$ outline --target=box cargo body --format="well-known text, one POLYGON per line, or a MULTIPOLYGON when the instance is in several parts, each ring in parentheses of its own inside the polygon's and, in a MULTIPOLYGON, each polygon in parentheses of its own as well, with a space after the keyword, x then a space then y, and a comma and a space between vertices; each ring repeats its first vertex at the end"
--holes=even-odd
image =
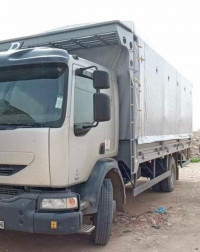
POLYGON ((76 54, 102 65, 117 72, 118 79, 120 110, 120 140, 130 139, 130 113, 135 112, 131 116, 137 124, 135 127, 135 136, 138 140, 138 144, 155 142, 158 141, 185 138, 191 137, 192 127, 192 87, 190 82, 188 81, 161 57, 138 37, 138 46, 133 49, 135 63, 129 63, 134 65, 134 69, 130 74, 127 51, 117 45, 90 49, 75 51, 76 54), (130 98, 130 81, 133 85, 133 99, 130 98), (130 104, 134 107, 134 111, 130 111, 130 104))
POLYGON ((134 91, 133 105, 134 111, 133 117, 136 122, 135 131, 135 136, 139 144, 148 143, 165 140, 178 139, 191 137, 192 127, 192 85, 175 69, 151 48, 139 37, 135 37, 137 43, 134 43, 134 37, 135 33, 133 24, 128 22, 107 22, 100 25, 97 24, 80 27, 68 27, 43 34, 13 40, 0 43, 0 51, 8 50, 13 42, 19 42, 22 44, 21 48, 45 46, 62 48, 67 50, 71 54, 76 54, 85 59, 90 60, 104 66, 109 69, 114 70, 117 74, 118 79, 120 110, 120 140, 130 139, 130 105, 131 101, 130 96, 130 82, 132 83, 134 91))
MULTIPOLYGON (((125 184, 131 182, 133 189, 133 197, 150 187, 158 191, 173 191, 176 179, 178 179, 178 166, 183 167, 189 163, 191 138, 192 134, 192 85, 175 69, 145 43, 135 31, 133 23, 116 21, 111 22, 99 23, 66 27, 40 34, 0 42, 0 75, 8 69, 15 69, 26 66, 34 66, 39 64, 43 67, 47 64, 61 64, 56 70, 61 71, 59 67, 65 65, 66 102, 62 124, 56 127, 38 126, 31 128, 24 128, 0 131, 0 163, 7 165, 10 161, 13 165, 22 165, 19 156, 23 159, 23 168, 14 175, 6 178, 0 175, 0 184, 22 190, 24 186, 34 194, 30 196, 31 204, 24 202, 38 226, 30 228, 31 232, 58 232, 51 227, 57 227, 55 223, 49 228, 49 223, 56 215, 60 224, 58 233, 68 233, 80 231, 84 233, 91 231, 95 232, 95 244, 105 244, 110 236, 111 224, 115 206, 118 211, 122 211, 125 200, 125 184), (75 210, 60 217, 59 213, 48 216, 40 212, 40 202, 46 201, 45 192, 47 199, 51 197, 52 190, 57 192, 55 198, 63 197, 76 199, 78 206, 75 210), (89 110, 98 118, 95 113, 100 113, 101 117, 91 125, 79 125, 77 134, 75 121, 82 120, 89 105, 89 110), (82 215, 92 215, 93 224, 88 226, 82 223, 82 215), (83 101, 86 92, 88 100, 83 104, 78 115, 75 115, 77 103, 83 101), (97 218, 108 219, 103 228, 97 218), (142 177, 148 178, 144 183, 138 185, 137 181, 142 177), (107 214, 103 210, 104 199, 108 205, 107 214), (95 76, 99 76, 98 85, 95 89, 95 76), (101 97, 101 103, 96 106, 97 96, 101 97), (74 96, 78 89, 79 96, 74 96), (96 90, 92 99, 91 93, 96 90), (93 80, 93 88, 86 85, 91 85, 93 80), (84 77, 84 83, 79 82, 84 77), (100 235, 102 229, 104 235, 100 235), (75 82, 79 78, 78 84, 75 82)), ((59 95, 55 106, 58 109, 64 96, 59 95)), ((0 217, 9 222, 9 216, 0 213, 0 217)), ((28 225, 19 230, 27 231, 28 225)), ((10 229, 13 229, 13 223, 10 223, 10 229)), ((7 210, 3 202, 3 210, 7 210)), ((19 211, 19 206, 13 206, 19 211)), ((26 192, 25 198, 29 197, 26 192)))

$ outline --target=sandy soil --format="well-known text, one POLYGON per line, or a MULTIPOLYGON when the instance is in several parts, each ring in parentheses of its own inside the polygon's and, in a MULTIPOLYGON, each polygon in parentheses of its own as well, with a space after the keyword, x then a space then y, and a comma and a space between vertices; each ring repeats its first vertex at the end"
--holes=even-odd
POLYGON ((191 157, 194 158, 199 158, 200 156, 200 131, 195 131, 197 132, 193 132, 192 144, 191 149, 191 157))
POLYGON ((176 190, 172 193, 157 193, 149 190, 134 198, 131 195, 131 188, 127 188, 127 198, 126 213, 118 215, 114 224, 112 237, 107 246, 103 247, 94 246, 91 241, 89 236, 81 235, 55 236, 21 233, 17 232, 0 231, 0 251, 11 252, 56 252, 62 252, 66 251, 73 252, 80 251, 84 252, 89 251, 103 251, 107 252, 120 251, 152 251, 156 252, 171 251, 200 251, 200 163, 196 163, 182 169, 180 173, 180 179, 177 183, 176 190), (165 207, 167 213, 159 215, 154 210, 161 206, 165 207))

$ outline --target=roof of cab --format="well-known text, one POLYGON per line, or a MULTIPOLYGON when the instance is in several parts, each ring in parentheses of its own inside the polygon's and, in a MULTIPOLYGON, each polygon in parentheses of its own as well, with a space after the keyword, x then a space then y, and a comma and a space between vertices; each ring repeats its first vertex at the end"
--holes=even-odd
POLYGON ((48 63, 58 63, 67 64, 69 57, 67 51, 55 48, 44 48, 40 47, 42 48, 29 48, 18 50, 9 50, 5 52, 1 52, 0 55, 0 63, 1 67, 6 67, 13 66, 17 65, 17 66, 21 65, 30 64, 36 64, 41 63, 39 64, 48 63))

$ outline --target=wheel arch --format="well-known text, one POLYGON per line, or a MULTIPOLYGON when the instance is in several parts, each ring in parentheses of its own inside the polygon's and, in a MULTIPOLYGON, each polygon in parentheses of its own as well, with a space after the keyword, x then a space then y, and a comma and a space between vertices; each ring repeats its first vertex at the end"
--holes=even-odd
POLYGON ((120 212, 123 212, 124 210, 123 206, 125 202, 125 187, 121 177, 119 176, 119 172, 114 168, 110 170, 109 170, 105 177, 106 178, 110 179, 112 183, 113 187, 113 198, 116 202, 116 210, 120 212))
POLYGON ((125 189, 124 183, 116 160, 111 158, 106 158, 98 161, 97 162, 94 167, 87 181, 78 185, 73 188, 79 194, 82 201, 86 201, 89 203, 86 209, 84 209, 83 213, 86 214, 93 214, 97 212, 99 199, 100 196, 101 188, 104 178, 107 178, 111 180, 113 187, 113 196, 116 201, 117 210, 120 211, 124 211, 123 206, 124 205, 126 200, 125 189))

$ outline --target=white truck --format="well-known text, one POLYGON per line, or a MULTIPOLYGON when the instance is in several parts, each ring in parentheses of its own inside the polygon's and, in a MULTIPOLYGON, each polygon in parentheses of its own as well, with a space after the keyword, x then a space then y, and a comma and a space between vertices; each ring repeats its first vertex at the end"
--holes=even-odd
POLYGON ((179 73, 157 54, 136 34, 133 24, 117 21, 67 27, 37 35, 14 39, 0 42, 0 229, 30 232, 58 234, 77 233, 91 233, 95 244, 104 245, 109 240, 115 211, 122 211, 126 200, 125 185, 131 182, 133 189, 133 197, 151 187, 155 191, 171 192, 174 188, 179 169, 189 163, 192 126, 192 86, 179 73), (143 176, 142 183, 137 182, 143 176))

